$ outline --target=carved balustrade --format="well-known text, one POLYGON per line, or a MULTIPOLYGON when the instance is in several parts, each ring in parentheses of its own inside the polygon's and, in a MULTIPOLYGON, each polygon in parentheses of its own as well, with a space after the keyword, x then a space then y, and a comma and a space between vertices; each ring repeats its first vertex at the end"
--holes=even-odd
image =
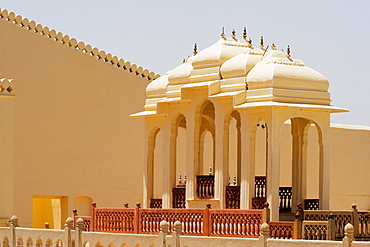
POLYGON ((182 230, 185 235, 197 235, 201 236, 204 235, 204 229, 203 231, 205 209, 160 209, 156 210, 148 209, 140 209, 139 224, 139 233, 146 234, 157 234, 160 229, 160 222, 164 220, 169 223, 169 232, 172 233, 174 224, 177 220, 182 223, 182 230))
POLYGON ((319 199, 305 199, 304 202, 304 210, 319 210, 319 199))
POLYGON ((172 207, 175 208, 186 208, 186 188, 184 187, 177 187, 172 189, 172 207))
POLYGON ((197 175, 197 187, 196 189, 197 197, 201 199, 209 199, 214 197, 214 175, 197 175))
POLYGON ((175 222, 179 220, 182 224, 182 230, 185 235, 206 236, 227 236, 250 237, 259 237, 260 225, 267 219, 268 211, 262 210, 219 209, 211 209, 209 203, 205 209, 141 209, 139 203, 135 209, 125 208, 98 208, 93 203, 92 229, 90 230, 100 232, 113 232, 151 234, 158 234, 160 227, 160 222, 164 220, 169 222, 169 233, 173 231, 175 222))
POLYGON ((293 238, 294 228, 294 222, 274 222, 270 221, 268 223, 270 231, 270 236, 271 238, 282 239, 291 239, 293 238))
POLYGON ((127 208, 94 208, 93 213, 94 211, 94 217, 93 215, 94 220, 93 231, 104 232, 117 232, 130 233, 134 233, 135 209, 127 208))
POLYGON ((292 187, 279 187, 279 211, 282 212, 291 212, 292 198, 292 187))
POLYGON ((348 210, 349 211, 340 211, 318 210, 307 210, 305 211, 304 212, 304 220, 307 221, 328 221, 329 219, 330 214, 334 214, 335 226, 335 237, 336 239, 340 239, 344 237, 344 229, 345 225, 349 223, 353 224, 353 222, 352 211, 348 210))
POLYGON ((266 177, 264 176, 256 176, 255 179, 255 198, 266 198, 266 177))
POLYGON ((150 208, 156 208, 161 209, 162 207, 162 199, 157 198, 154 198, 150 199, 150 208))
POLYGON ((358 214, 358 222, 359 226, 358 229, 358 233, 357 237, 362 238, 370 238, 370 212, 360 211, 356 214, 358 214))
POLYGON ((328 221, 303 221, 302 224, 302 239, 311 240, 327 240, 328 238, 328 221))
POLYGON ((82 218, 84 221, 84 231, 92 231, 91 224, 91 218, 93 217, 89 216, 82 216, 74 215, 74 223, 76 222, 78 218, 82 218))
POLYGON ((260 232, 260 226, 263 222, 262 223, 263 215, 263 210, 242 210, 224 209, 226 210, 211 209, 209 213, 209 225, 209 236, 223 236, 252 237, 258 237, 260 232))
POLYGON ((265 204, 267 201, 266 197, 262 197, 260 198, 252 198, 252 209, 263 209, 265 204))
POLYGON ((240 207, 240 186, 227 186, 226 189, 226 208, 229 209, 239 209, 240 207))

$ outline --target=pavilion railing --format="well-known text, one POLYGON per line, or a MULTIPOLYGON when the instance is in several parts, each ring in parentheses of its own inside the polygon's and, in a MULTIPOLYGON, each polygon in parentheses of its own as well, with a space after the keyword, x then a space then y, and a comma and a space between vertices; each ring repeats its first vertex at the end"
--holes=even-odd
POLYGON ((196 189, 197 197, 201 199, 209 199, 214 197, 214 175, 198 175, 196 176, 197 180, 197 187, 196 189))
MULTIPOLYGON (((144 209, 140 208, 140 203, 138 203, 136 208, 102 208, 96 207, 96 203, 93 203, 92 210, 92 215, 90 220, 91 224, 90 230, 97 232, 114 232, 144 234, 156 234, 159 232, 160 222, 164 220, 169 222, 169 232, 173 232, 174 223, 179 220, 182 224, 182 228, 185 235, 204 236, 233 236, 258 238, 261 224, 269 220, 269 211, 268 207, 262 210, 219 209, 211 209, 211 204, 207 204, 207 208, 201 209, 144 209)), ((82 216, 75 216, 78 218, 82 216)))
POLYGON ((282 239, 293 239, 294 237, 294 231, 298 229, 295 229, 294 226, 294 222, 285 222, 279 221, 275 222, 271 221, 268 223, 270 231, 270 236, 271 238, 282 239))
POLYGON ((172 189, 172 207, 175 208, 186 208, 186 189, 185 187, 179 188, 177 187, 172 189))
POLYGON ((229 209, 239 209, 240 207, 240 186, 227 186, 226 189, 226 208, 229 209))
POLYGON ((150 201, 150 208, 160 208, 158 209, 162 208, 162 199, 158 198, 151 198, 150 201))

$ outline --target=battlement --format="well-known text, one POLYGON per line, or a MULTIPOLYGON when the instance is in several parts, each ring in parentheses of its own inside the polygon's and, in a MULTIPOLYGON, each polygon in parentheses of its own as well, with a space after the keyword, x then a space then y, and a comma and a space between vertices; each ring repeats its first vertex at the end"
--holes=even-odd
POLYGON ((0 9, 0 20, 10 23, 34 33, 42 36, 58 43, 66 46, 88 55, 99 60, 110 64, 118 68, 134 74, 145 78, 150 81, 156 79, 161 75, 155 73, 123 59, 106 52, 83 42, 70 37, 47 27, 37 23, 33 21, 16 14, 5 9, 0 9))

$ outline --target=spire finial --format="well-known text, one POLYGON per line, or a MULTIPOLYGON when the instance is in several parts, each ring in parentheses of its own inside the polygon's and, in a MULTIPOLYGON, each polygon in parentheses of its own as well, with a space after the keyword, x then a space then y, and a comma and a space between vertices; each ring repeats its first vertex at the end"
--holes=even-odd
POLYGON ((222 30, 221 36, 224 40, 225 38, 224 26, 222 29, 222 30))
POLYGON ((195 42, 194 47, 193 55, 195 56, 198 52, 197 51, 197 45, 195 42))
POLYGON ((287 48, 287 52, 286 56, 289 60, 291 56, 290 53, 290 47, 288 44, 287 48))
POLYGON ((236 39, 235 30, 233 28, 231 37, 234 39, 236 39))
POLYGON ((247 32, 246 27, 244 27, 243 34, 243 39, 246 40, 247 36, 247 32))
POLYGON ((273 50, 276 50, 276 47, 274 43, 271 45, 271 49, 273 50))
POLYGON ((252 46, 252 42, 251 38, 249 38, 248 43, 248 47, 251 48, 252 46))
POLYGON ((261 36, 260 41, 260 48, 263 49, 264 49, 264 41, 263 36, 261 36))

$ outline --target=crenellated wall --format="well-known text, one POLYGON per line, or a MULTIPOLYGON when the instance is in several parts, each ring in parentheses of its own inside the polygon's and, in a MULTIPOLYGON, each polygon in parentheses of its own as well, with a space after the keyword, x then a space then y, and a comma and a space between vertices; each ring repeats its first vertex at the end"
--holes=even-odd
POLYGON ((104 51, 85 43, 81 41, 77 41, 76 39, 63 34, 40 24, 39 24, 32 20, 31 21, 5 9, 0 9, 0 20, 2 20, 24 29, 28 30, 31 32, 44 37, 75 50, 86 54, 92 57, 116 67, 145 78, 150 81, 159 77, 160 75, 156 74, 152 71, 142 68, 142 67, 124 60, 104 51))

